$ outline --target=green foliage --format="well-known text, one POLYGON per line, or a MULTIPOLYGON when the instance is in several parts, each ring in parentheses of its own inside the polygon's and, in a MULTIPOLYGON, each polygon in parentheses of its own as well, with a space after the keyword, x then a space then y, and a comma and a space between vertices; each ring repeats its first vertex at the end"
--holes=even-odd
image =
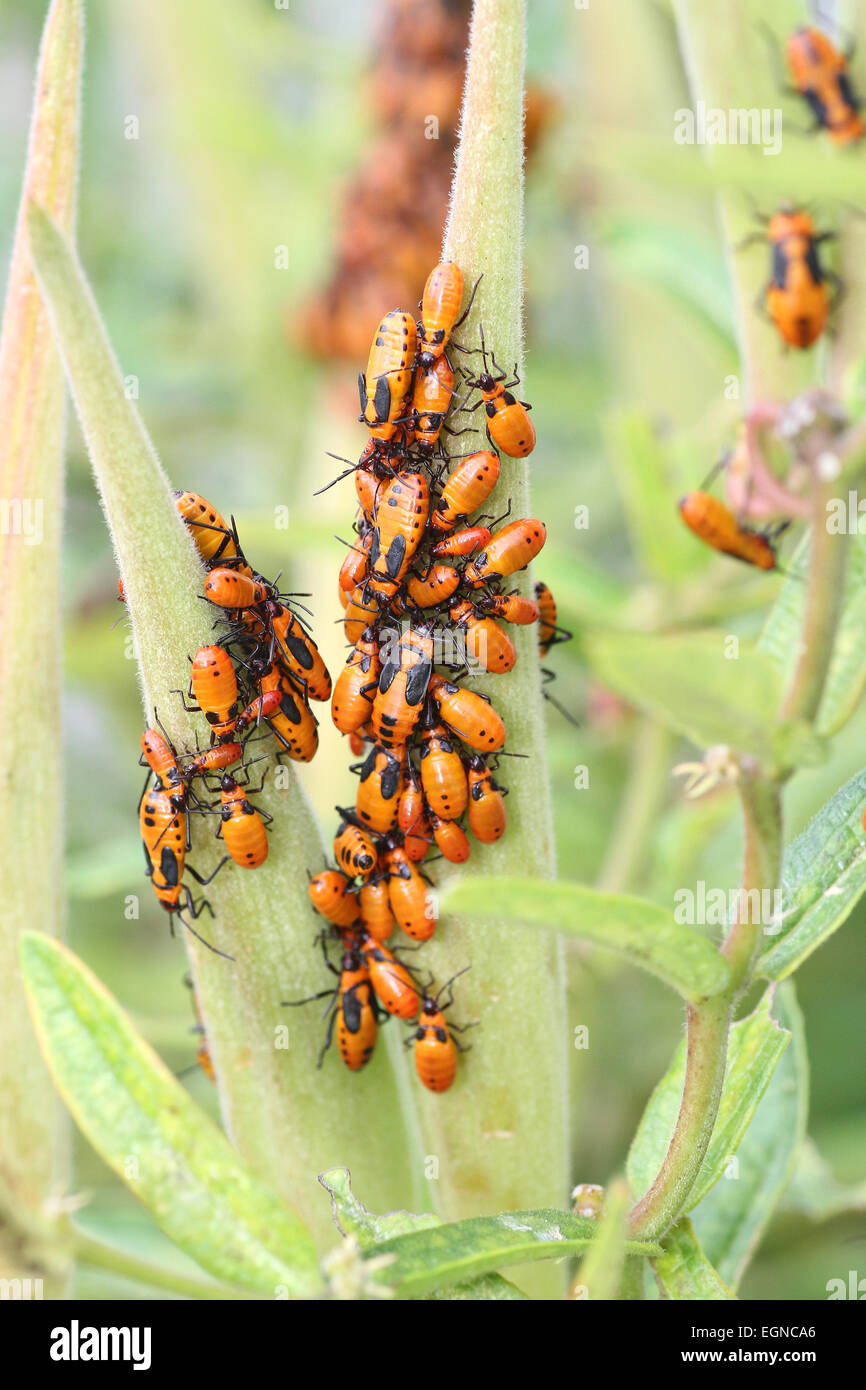
POLYGON ((653 1267, 661 1288, 663 1297, 677 1301, 707 1300, 712 1301, 730 1300, 737 1297, 720 1278, 702 1250, 691 1223, 684 1217, 664 1239, 664 1253, 653 1261, 653 1267))
POLYGON ((694 1002, 721 992, 731 983, 729 969, 713 944, 688 927, 678 925, 669 912, 650 902, 567 883, 542 883, 505 877, 475 878, 445 886, 439 904, 444 912, 458 914, 471 920, 492 914, 501 920, 561 932, 616 954, 662 979, 685 998, 694 1002))

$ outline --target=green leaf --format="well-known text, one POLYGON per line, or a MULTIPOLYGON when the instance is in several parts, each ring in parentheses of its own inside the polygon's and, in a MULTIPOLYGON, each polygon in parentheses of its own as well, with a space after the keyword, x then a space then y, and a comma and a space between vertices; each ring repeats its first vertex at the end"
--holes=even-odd
POLYGON ((147 1206, 164 1232, 211 1274, 234 1285, 271 1294, 282 1285, 294 1296, 311 1296, 319 1285, 313 1240, 298 1219, 247 1169, 220 1131, 199 1108, 137 1032, 112 996, 74 953, 46 936, 30 932, 22 936, 22 967, 32 1018, 43 1054, 59 1090, 82 1131, 103 1159, 147 1206))
MULTIPOLYGON (((353 1237, 362 1251, 369 1249, 377 1243, 411 1231, 428 1230, 441 1225, 441 1219, 431 1213, 415 1214, 401 1210, 378 1215, 370 1213, 352 1192, 350 1174, 346 1168, 335 1168, 319 1175, 319 1181, 329 1194, 335 1223, 342 1234, 353 1237)), ((525 1296, 513 1284, 493 1272, 471 1280, 461 1282, 427 1295, 428 1299, 456 1300, 500 1300, 525 1301, 525 1296)))
MULTIPOLYGON (((768 989, 752 1015, 737 1023, 731 1028, 725 1077, 718 1113, 709 1146, 696 1181, 689 1195, 686 1210, 692 1210, 718 1181, 739 1146, 778 1062, 790 1039, 790 1034, 770 1016, 774 990, 768 989)), ((686 1047, 683 1039, 668 1071, 654 1090, 640 1123, 629 1153, 627 1171, 636 1197, 642 1196, 658 1173, 674 1129, 684 1084, 686 1047)))
POLYGON ((704 558, 679 516, 669 474, 668 462, 656 432, 646 417, 638 413, 622 414, 608 422, 605 432, 606 442, 618 483, 618 489, 637 551, 647 572, 661 581, 672 581, 694 572, 704 558))
POLYGON ((665 1298, 678 1301, 704 1300, 717 1301, 736 1299, 736 1295, 721 1279, 704 1254, 689 1218, 683 1218, 663 1240, 664 1254, 652 1262, 665 1298))
MULTIPOLYGON (((595 1221, 552 1208, 504 1213, 494 1217, 475 1217, 389 1238, 368 1248, 368 1257, 393 1256, 391 1262, 376 1273, 375 1280, 392 1287, 400 1297, 413 1297, 505 1267, 540 1260, 561 1259, 588 1249, 597 1235, 598 1226, 595 1221)), ((628 1241, 626 1253, 637 1255, 656 1255, 661 1248, 649 1242, 628 1241)))
POLYGON ((692 1213, 693 1224, 706 1256, 724 1281, 735 1289, 787 1185, 804 1136, 808 1104, 808 1069, 801 1017, 791 981, 776 989, 775 1012, 779 1021, 792 1035, 791 1044, 786 1050, 755 1113, 737 1153, 730 1177, 718 1182, 692 1213))
POLYGON ((595 631, 585 638, 588 659, 598 677, 634 705, 651 713, 702 748, 722 743, 771 763, 775 757, 773 723, 782 690, 781 674, 772 659, 743 639, 738 639, 738 657, 730 660, 725 654, 727 637, 721 632, 688 632, 672 634, 647 634, 595 631))
MULTIPOLYGON (((826 739, 840 730, 852 715, 866 686, 866 643, 862 642, 866 621, 866 538, 858 533, 853 536, 849 546, 844 598, 820 709, 816 723, 817 732, 826 739)), ((789 574, 763 629, 758 646, 777 661, 787 683, 793 675, 802 628, 806 589, 803 579, 808 564, 809 540, 805 537, 789 565, 789 574)))
POLYGON ((866 804, 866 774, 865 770, 852 778, 825 804, 803 832, 788 848, 784 857, 781 888, 783 934, 769 944, 758 960, 756 969, 768 979, 784 980, 824 941, 847 920, 866 890, 866 844, 863 833, 863 815, 866 804))
POLYGON ((730 976, 727 963, 712 943, 692 929, 676 923, 669 911, 652 902, 565 882, 543 882, 515 878, 499 877, 466 879, 445 883, 440 898, 440 910, 467 918, 490 918, 561 932, 623 956, 627 961, 659 977, 692 1003, 722 992, 728 985, 730 976))
POLYGON ((850 1186, 840 1183, 812 1140, 807 1137, 800 1150, 795 1168, 784 1194, 782 1205, 784 1210, 796 1212, 816 1222, 822 1222, 847 1213, 866 1211, 866 1181, 850 1186))

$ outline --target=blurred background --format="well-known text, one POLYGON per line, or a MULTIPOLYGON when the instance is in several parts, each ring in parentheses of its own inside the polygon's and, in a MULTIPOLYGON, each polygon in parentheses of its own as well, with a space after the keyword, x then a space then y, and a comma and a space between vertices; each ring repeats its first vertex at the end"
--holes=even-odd
MULTIPOLYGON (((358 457, 356 376, 378 317, 392 307, 413 308, 440 243, 461 83, 467 5, 460 0, 319 0, 277 8, 272 0, 88 1, 80 249, 133 394, 175 486, 199 491, 236 519, 246 552, 264 573, 284 572, 284 588, 312 593, 316 635, 333 670, 341 656, 335 577, 355 507, 351 480, 313 497, 340 470, 325 451, 358 457), (275 529, 275 507, 289 508, 289 530, 275 529)), ((727 792, 687 804, 670 770, 696 752, 596 683, 581 650, 584 632, 609 626, 650 630, 719 621, 727 633, 756 634, 779 583, 712 556, 680 527, 674 504, 732 443, 740 402, 725 399, 724 377, 737 371, 731 292, 711 196, 690 178, 700 151, 672 159, 671 112, 688 98, 673 25, 664 5, 638 0, 580 11, 560 0, 530 4, 526 264, 528 354, 525 383, 540 441, 531 461, 533 512, 548 523, 548 544, 535 571, 552 585, 574 642, 553 650, 557 698, 582 721, 577 729, 549 708, 549 747, 562 875, 648 895, 669 906, 681 885, 736 883, 740 851, 737 806, 727 792), (647 171, 632 156, 635 137, 658 143, 659 162, 647 171), (577 507, 588 507, 589 528, 575 528, 577 507), (574 788, 579 767, 589 768, 589 788, 574 788)), ((65 567, 68 875, 71 943, 129 1009, 144 1032, 207 1107, 215 1104, 206 1078, 197 1071, 181 943, 171 940, 141 872, 136 813, 141 712, 111 551, 76 424, 70 435, 65 567), (140 895, 140 919, 124 918, 126 895, 140 895)), ((575 1181, 603 1182, 619 1167, 649 1092, 666 1067, 682 1026, 677 1000, 650 979, 597 957, 574 956, 570 1021, 590 1026, 591 1048, 574 1054, 575 1181)), ((863 908, 797 975, 812 1063, 810 1132, 841 1182, 860 1182, 866 1169, 863 908)), ((743 1297, 823 1299, 826 1281, 864 1263, 866 1216, 848 1213, 818 1224, 793 1210, 778 1214, 742 1288, 743 1297)), ((0 254, 11 244, 43 5, 5 0, 0 21, 0 254)), ((78 1136, 76 1186, 90 1198, 82 1222, 145 1256, 182 1264, 143 1212, 78 1136)), ((788 840, 864 762, 866 714, 861 710, 835 742, 828 763, 797 776, 785 794, 788 840)), ((344 743, 324 719, 320 756, 299 772, 326 826, 350 784, 344 743)), ((83 1271, 77 1295, 142 1297, 137 1285, 83 1271)), ((775 5, 790 28, 804 19, 800 4, 775 5)), ((757 292, 766 273, 759 253, 752 261, 757 292)))

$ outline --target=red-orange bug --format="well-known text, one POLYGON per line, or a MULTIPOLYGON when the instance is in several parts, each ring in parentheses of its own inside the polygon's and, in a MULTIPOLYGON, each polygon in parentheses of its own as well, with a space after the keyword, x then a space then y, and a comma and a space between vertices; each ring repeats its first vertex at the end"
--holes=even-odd
POLYGON ((424 857, 432 841, 432 833, 419 778, 413 766, 408 762, 406 770, 405 786, 401 794, 398 809, 397 825, 403 836, 403 847, 408 858, 413 862, 420 862, 424 857))
POLYGON ((336 988, 319 992, 305 999, 282 1002, 287 1006, 299 1006, 317 999, 330 997, 331 1001, 325 1016, 330 1015, 325 1041, 319 1055, 317 1066, 321 1066, 332 1039, 336 1024, 338 1050, 345 1065, 352 1071, 360 1070, 370 1059, 374 1050, 378 1032, 377 1008, 373 994, 369 971, 357 947, 351 946, 342 956, 339 972, 325 956, 327 968, 339 978, 336 988))
POLYGON ((492 372, 488 370, 486 350, 482 330, 481 338, 484 369, 478 378, 467 383, 469 387, 481 391, 481 400, 474 406, 468 408, 470 413, 483 404, 487 420, 487 434, 493 445, 511 457, 526 457, 535 448, 536 434, 528 413, 531 406, 514 398, 511 388, 520 383, 515 369, 514 380, 506 381, 507 373, 499 369, 491 353, 492 372))
POLYGON ((500 474, 500 463, 498 455, 488 449, 470 455, 462 461, 449 477, 438 500, 432 509, 430 518, 431 526, 436 530, 447 531, 479 509, 489 496, 495 486, 500 474))
POLYGON ((259 868, 266 860, 268 853, 268 841, 265 823, 273 818, 266 812, 257 810, 248 799, 246 787, 240 786, 230 772, 226 772, 221 779, 221 801, 220 830, 227 849, 235 863, 244 868, 259 868))
POLYGON ((430 722, 423 729, 420 765, 424 796, 431 810, 444 819, 457 820, 466 808, 468 796, 468 782, 465 768, 449 734, 441 724, 430 722))
POLYGON ((223 771, 241 759, 243 755, 243 746, 237 742, 229 742, 220 744, 196 754, 183 768, 183 775, 187 780, 199 776, 207 776, 213 773, 223 771))
POLYGON ((448 1025, 443 1014, 453 1004, 453 985, 456 975, 434 996, 427 993, 422 1002, 417 1027, 410 1035, 406 1043, 414 1043, 414 1056, 417 1075, 426 1088, 435 1092, 443 1092, 452 1085, 456 1074, 458 1051, 470 1050, 454 1038, 453 1033, 465 1031, 457 1025, 448 1025), (451 991, 446 1002, 440 1003, 445 990, 451 991))
POLYGON ((378 853, 375 843, 369 833, 355 825, 345 812, 340 812, 343 817, 337 830, 333 843, 333 853, 338 865, 349 878, 366 880, 372 876, 378 865, 378 853))
POLYGON ((526 567, 539 553, 546 541, 546 528, 542 522, 534 518, 522 518, 507 525, 494 534, 482 553, 469 563, 464 576, 468 584, 478 587, 493 578, 508 576, 526 567))
POLYGON ((432 630, 426 626, 411 628, 401 636, 397 650, 383 662, 373 706, 372 723, 374 734, 382 746, 388 748, 402 748, 420 717, 432 668, 433 650, 432 630))
POLYGON ((368 968, 373 989, 382 1007, 390 1014, 406 1020, 414 1019, 419 1011, 421 996, 407 967, 400 962, 389 948, 368 934, 362 936, 360 944, 360 954, 368 968))
POLYGON ((791 346, 803 349, 812 345, 822 334, 826 326, 830 310, 828 279, 819 262, 818 246, 833 233, 816 234, 814 220, 802 209, 781 210, 769 219, 767 235, 772 251, 772 275, 765 291, 766 308, 781 337, 791 346))
POLYGON ((476 600, 490 615, 518 625, 530 625, 540 620, 540 603, 538 597, 538 590, 547 586, 536 584, 536 600, 522 596, 515 591, 506 595, 492 595, 476 600))
POLYGON ((516 652, 513 642, 492 617, 480 617, 471 602, 463 600, 449 609, 451 621, 462 636, 467 665, 474 665, 491 672, 504 673, 512 669, 516 661, 516 652))
POLYGON ((688 527, 702 540, 716 550, 766 571, 776 568, 777 560, 772 541, 764 534, 740 523, 724 503, 710 494, 696 489, 679 501, 680 514, 688 527))
POLYGON ((372 541, 372 530, 366 530, 349 549, 340 569, 339 576, 339 586, 346 593, 350 593, 367 577, 370 545, 372 541))
POLYGON ((229 526, 214 506, 197 493, 177 490, 173 494, 175 507, 186 524, 202 559, 208 564, 240 556, 233 527, 229 526))
POLYGON ((378 638, 374 628, 368 626, 356 643, 343 669, 335 682, 331 705, 332 720, 337 729, 351 735, 370 719, 381 667, 378 652, 378 638))
POLYGON ((455 532, 434 544, 431 550, 431 554, 434 558, 461 557, 471 555, 489 544, 491 540, 491 531, 486 527, 480 525, 461 529, 455 532))
POLYGON ((786 57, 791 80, 796 91, 804 97, 815 118, 816 126, 824 129, 835 144, 842 146, 850 144, 862 137, 866 128, 859 112, 860 102, 853 89, 848 71, 849 58, 842 54, 823 32, 813 27, 800 27, 786 41, 786 57))
POLYGON ((358 895, 359 899, 361 920, 368 935, 376 941, 382 943, 386 942, 396 928, 396 924, 389 902, 387 877, 377 874, 363 884, 358 895))
POLYGON ((504 722, 495 709, 479 695, 460 686, 447 681, 441 676, 433 675, 429 684, 430 693, 444 723, 474 750, 485 752, 492 752, 501 749, 505 743, 506 731, 504 722))
POLYGON ((402 750, 392 751, 374 743, 360 769, 360 779, 356 799, 356 813, 360 820, 376 834, 386 835, 396 824, 399 799, 403 784, 403 763, 402 750))
POLYGON ((354 646, 367 628, 380 617, 380 608, 374 600, 365 596, 364 586, 359 584, 349 597, 344 616, 344 629, 347 640, 354 646))
POLYGON ((432 564, 425 574, 419 576, 410 574, 406 581, 406 590, 410 601, 420 609, 446 602, 454 594, 460 583, 460 576, 457 570, 446 564, 432 564))
POLYGON ((375 439, 386 441, 391 439, 395 432, 395 423, 403 414, 411 388, 417 337, 415 322, 410 315, 394 309, 386 315, 379 324, 370 351, 366 372, 359 375, 361 414, 359 418, 369 426, 371 435, 375 439))
POLYGON ((405 933, 417 941, 428 941, 436 931, 436 922, 432 901, 428 895, 426 885, 414 863, 410 861, 403 847, 391 841, 385 849, 384 862, 388 877, 388 891, 391 910, 398 924, 405 933))
POLYGON ((312 877, 309 884, 308 892, 313 907, 331 923, 340 928, 348 928, 356 922, 360 914, 359 898, 350 881, 344 874, 336 870, 324 870, 312 877))
POLYGON ((190 692, 205 716, 215 740, 226 741, 234 734, 237 716, 237 679, 235 669, 230 657, 224 649, 214 644, 199 649, 192 661, 190 692))
POLYGON ((417 332, 419 351, 418 363, 425 371, 430 369, 444 351, 453 330, 457 323, 464 290, 464 278, 459 266, 453 262, 443 262, 433 268, 424 287, 421 304, 421 316, 417 332))
POLYGON ((227 566, 217 566, 210 571, 205 581, 204 588, 205 597, 212 603, 221 608, 236 610, 248 609, 264 602, 269 598, 269 587, 263 582, 227 566))
POLYGON ((189 888, 181 882, 185 868, 202 887, 211 882, 227 860, 222 859, 208 878, 203 878, 185 861, 189 845, 184 812, 177 807, 175 796, 160 788, 147 789, 141 801, 139 813, 140 829, 148 875, 151 879, 155 895, 161 906, 169 913, 177 913, 186 928, 214 953, 232 959, 203 938, 181 915, 182 906, 194 921, 206 907, 211 913, 210 905, 205 898, 194 903, 189 888))
POLYGON ((419 472, 408 472, 398 475, 389 482, 381 498, 375 515, 373 537, 370 552, 370 586, 376 592, 389 598, 393 596, 408 567, 410 561, 424 536, 429 510, 429 486, 426 476, 419 472))
POLYGON ((571 639, 572 634, 558 625, 557 605, 553 593, 544 582, 540 581, 535 584, 535 594, 539 625, 538 637, 540 657, 544 658, 552 646, 571 639))
POLYGON ((467 768, 469 789, 468 814, 469 827, 476 839, 483 843, 493 843, 503 836, 506 826, 507 816, 503 792, 492 776, 484 758, 479 755, 474 755, 469 759, 467 768))
POLYGON ((453 396, 454 374, 446 357, 442 356, 428 369, 419 368, 416 373, 412 399, 412 412, 416 443, 427 452, 433 450, 437 442, 453 396))
POLYGON ((437 846, 444 858, 453 863, 464 863, 470 856, 470 846, 464 831, 456 821, 443 819, 431 811, 430 817, 433 835, 437 846))
POLYGON ((275 654, 280 664, 303 684, 306 691, 314 701, 327 701, 331 695, 331 680, 330 675, 314 641, 291 610, 278 602, 272 601, 265 604, 265 611, 270 627, 275 654))

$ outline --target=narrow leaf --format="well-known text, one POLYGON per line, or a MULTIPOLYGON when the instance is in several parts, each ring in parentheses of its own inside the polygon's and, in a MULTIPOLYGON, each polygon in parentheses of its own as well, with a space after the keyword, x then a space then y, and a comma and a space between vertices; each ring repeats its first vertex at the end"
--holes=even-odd
POLYGON ((704 1254, 690 1221, 684 1217, 663 1240, 664 1253, 652 1263, 664 1297, 678 1301, 718 1301, 735 1299, 736 1295, 721 1279, 704 1254))
POLYGON ((596 1224, 596 1238, 581 1262, 576 1280, 585 1290, 590 1301, 612 1301, 620 1297, 626 1258, 627 1236, 627 1216, 631 1204, 628 1184, 620 1179, 609 1185, 606 1192, 603 1212, 596 1224))
POLYGON ((622 504, 626 512, 630 531, 643 565, 649 574, 662 581, 672 581, 694 572, 703 561, 703 556, 678 515, 669 475, 669 467, 659 438, 646 416, 634 414, 621 414, 609 421, 605 434, 622 504))
MULTIPOLYGON (((353 1237, 362 1251, 369 1249, 377 1243, 412 1231, 433 1229, 443 1223, 432 1213, 416 1215, 405 1210, 376 1215, 368 1211, 352 1192, 350 1174, 346 1168, 336 1168, 319 1175, 319 1181, 329 1194, 335 1223, 342 1234, 353 1237)), ((525 1301, 525 1297, 513 1284, 494 1273, 455 1284, 427 1295, 428 1299, 456 1300, 499 1300, 525 1301)))
POLYGON ((0 880, 3 884, 3 916, 0 939, 0 1169, 13 1197, 24 1209, 39 1210, 62 1179, 67 1129, 30 1029, 18 968, 18 933, 37 919, 47 933, 62 935, 65 912, 62 887, 62 773, 61 720, 62 650, 60 586, 65 397, 62 369, 30 261, 23 215, 29 198, 41 200, 65 229, 73 229, 78 155, 83 36, 80 0, 53 0, 46 19, 38 65, 28 153, 0 336, 0 497, 5 520, 0 530, 0 719, 7 750, 0 810, 0 880))
POLYGON ((782 1203, 784 1210, 799 1213, 816 1222, 825 1221, 842 1214, 866 1211, 866 1181, 850 1186, 840 1183, 812 1140, 807 1138, 801 1148, 793 1174, 784 1194, 782 1203))
POLYGON ((675 922, 670 912, 654 903, 623 895, 606 893, 568 882, 540 882, 506 877, 469 879, 445 884, 440 900, 440 910, 472 919, 491 915, 500 920, 559 931, 617 954, 665 981, 692 1003, 723 991, 729 982, 729 967, 714 945, 695 931, 675 922))
POLYGON ((757 970, 769 979, 782 980, 796 970, 811 953, 848 919, 866 889, 866 844, 863 833, 863 816, 866 805, 866 774, 865 770, 852 778, 825 804, 803 832, 788 848, 784 857, 782 880, 782 934, 770 940, 758 961, 757 970))
POLYGON ((664 635, 599 631, 586 636, 587 657, 599 678, 633 704, 658 716, 665 724, 688 737, 701 748, 723 743, 771 762, 774 756, 773 721, 782 691, 781 673, 771 658, 740 638, 736 660, 726 654, 726 638, 721 632, 688 632, 664 635))
POLYGON ((298 1219, 248 1170, 210 1119, 202 1112, 134 1028, 117 1003, 87 967, 63 945, 32 931, 22 936, 22 965, 30 1010, 42 1051, 56 1084, 81 1129, 105 1161, 150 1210, 161 1228, 206 1270, 229 1283, 271 1294, 281 1286, 293 1295, 311 1295, 318 1285, 313 1239, 298 1219))
POLYGON ((707 1258, 723 1280, 735 1290, 791 1176, 805 1132, 808 1103, 808 1067, 801 1017, 791 981, 777 988, 775 1010, 780 1024, 790 1032, 793 1040, 780 1061, 725 1178, 713 1187, 692 1214, 693 1225, 707 1258))
MULTIPOLYGON (((732 1027, 724 1084, 715 1126, 702 1166, 688 1199, 687 1211, 693 1209, 720 1178, 739 1145, 790 1037, 770 1015, 774 991, 768 990, 753 1013, 732 1027)), ((636 1196, 640 1197, 648 1189, 662 1162, 674 1129, 684 1084, 686 1051, 684 1040, 678 1048, 669 1070, 655 1088, 640 1123, 629 1153, 627 1171, 636 1196)))
MULTIPOLYGON (((589 1249, 599 1229, 595 1221, 552 1209, 508 1212, 494 1217, 479 1217, 446 1224, 428 1230, 400 1235, 377 1243, 368 1250, 371 1257, 391 1255, 393 1260, 375 1275, 377 1281, 392 1286, 400 1297, 412 1297, 504 1267, 541 1260, 560 1259, 589 1249)), ((649 1242, 629 1241, 625 1249, 628 1254, 655 1255, 661 1248, 649 1242)))

